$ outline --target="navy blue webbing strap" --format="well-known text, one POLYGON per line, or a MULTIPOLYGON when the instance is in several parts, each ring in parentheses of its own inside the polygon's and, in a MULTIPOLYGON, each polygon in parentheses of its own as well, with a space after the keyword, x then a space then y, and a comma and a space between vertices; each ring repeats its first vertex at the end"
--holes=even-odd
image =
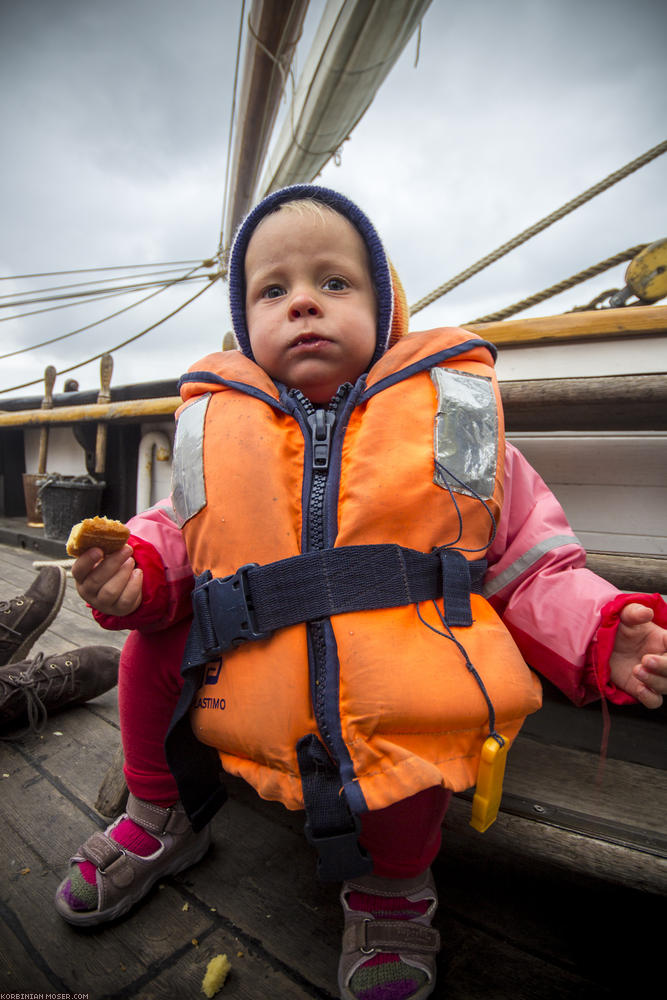
POLYGON ((190 720, 190 709, 202 681, 203 668, 200 655, 201 639, 193 623, 185 645, 181 669, 183 684, 180 697, 173 714, 165 740, 165 754, 169 768, 177 782, 180 799, 195 831, 198 832, 204 828, 227 798, 227 792, 222 780, 222 770, 218 754, 213 748, 200 742, 195 735, 190 720))
POLYGON ((346 878, 358 877, 371 872, 373 861, 360 845, 358 839, 361 826, 359 817, 353 814, 347 804, 338 769, 315 734, 310 734, 297 741, 297 757, 301 776, 306 816, 305 833, 308 840, 318 850, 317 873, 322 881, 341 881, 346 878))
POLYGON ((445 603, 445 617, 448 625, 453 626, 470 627, 473 623, 470 596, 472 585, 470 566, 463 553, 455 549, 442 548, 437 551, 441 561, 443 594, 445 603))
POLYGON ((216 578, 207 573, 198 578, 193 595, 193 608, 206 658, 210 660, 225 650, 248 640, 262 638, 279 628, 354 611, 402 606, 439 598, 444 594, 447 619, 452 626, 471 625, 470 592, 480 592, 486 565, 485 559, 469 563, 459 551, 445 548, 426 553, 391 544, 342 547, 309 552, 262 566, 242 566, 232 577, 216 578))

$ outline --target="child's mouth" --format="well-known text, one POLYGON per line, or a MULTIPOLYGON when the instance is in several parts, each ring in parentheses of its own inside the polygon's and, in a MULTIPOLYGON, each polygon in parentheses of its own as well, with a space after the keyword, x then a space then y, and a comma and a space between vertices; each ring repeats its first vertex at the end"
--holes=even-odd
POLYGON ((306 333, 299 336, 292 342, 290 346, 292 349, 297 348, 304 348, 317 347, 322 345, 328 343, 327 339, 317 334, 311 333, 306 333))

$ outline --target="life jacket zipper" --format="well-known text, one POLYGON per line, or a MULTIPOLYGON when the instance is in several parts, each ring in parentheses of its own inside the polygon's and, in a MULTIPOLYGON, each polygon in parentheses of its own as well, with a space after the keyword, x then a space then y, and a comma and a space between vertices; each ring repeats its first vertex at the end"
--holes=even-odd
MULTIPOLYGON (((305 538, 307 551, 322 549, 326 547, 325 516, 326 489, 330 467, 332 441, 338 409, 353 387, 347 383, 340 387, 327 409, 316 407, 300 390, 292 389, 290 393, 304 416, 310 435, 311 483, 306 514, 306 525, 305 538)), ((326 645, 324 623, 315 621, 307 625, 313 657, 312 671, 313 687, 311 694, 317 725, 325 745, 335 761, 336 757, 326 717, 326 645)))

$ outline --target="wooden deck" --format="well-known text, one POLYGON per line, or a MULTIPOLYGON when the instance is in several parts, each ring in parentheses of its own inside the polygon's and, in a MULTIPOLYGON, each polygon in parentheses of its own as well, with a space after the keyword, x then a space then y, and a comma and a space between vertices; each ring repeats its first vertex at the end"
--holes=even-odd
MULTIPOLYGON (((226 952, 233 966, 220 1000, 330 1000, 335 997, 340 918, 336 887, 316 882, 313 855, 301 834, 302 817, 260 800, 238 781, 230 781, 231 800, 214 820, 214 847, 198 866, 163 883, 129 916, 103 930, 78 931, 62 922, 52 906, 53 895, 76 845, 107 822, 93 809, 100 784, 120 741, 115 690, 91 703, 54 715, 41 736, 29 735, 0 744, 0 998, 6 994, 77 995, 96 999, 202 997, 201 982, 210 957, 226 952)), ((557 1000, 635 996, 661 979, 665 913, 667 780, 657 764, 664 753, 665 713, 645 723, 630 713, 627 732, 613 715, 611 739, 624 739, 623 759, 608 759, 601 787, 597 784, 599 715, 581 714, 557 701, 547 713, 563 738, 551 742, 535 723, 510 754, 504 812, 488 834, 478 835, 468 826, 469 802, 457 797, 445 823, 444 847, 434 867, 441 903, 436 922, 443 940, 436 996, 457 1000, 557 1000), (592 717, 594 739, 583 732, 592 717)), ((96 641, 121 646, 124 635, 99 631, 79 600, 70 579, 62 612, 34 650, 55 653, 96 641)), ((22 593, 34 578, 33 560, 48 558, 37 548, 0 545, 0 600, 22 593)))

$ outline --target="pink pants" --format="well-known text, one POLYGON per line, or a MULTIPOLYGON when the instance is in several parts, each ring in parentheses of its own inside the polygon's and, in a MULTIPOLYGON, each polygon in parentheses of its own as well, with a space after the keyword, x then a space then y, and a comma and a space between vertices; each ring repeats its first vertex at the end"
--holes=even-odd
MULTIPOLYGON (((181 690, 180 664, 190 623, 188 619, 170 628, 152 633, 132 632, 126 642, 121 659, 119 677, 119 706, 127 786, 136 797, 163 806, 171 805, 179 797, 176 782, 168 767, 164 750, 165 736, 181 690)), ((452 794, 441 787, 431 787, 387 808, 363 814, 360 841, 373 858, 375 875, 400 878, 418 875, 430 865, 440 849, 442 823, 452 794)))

